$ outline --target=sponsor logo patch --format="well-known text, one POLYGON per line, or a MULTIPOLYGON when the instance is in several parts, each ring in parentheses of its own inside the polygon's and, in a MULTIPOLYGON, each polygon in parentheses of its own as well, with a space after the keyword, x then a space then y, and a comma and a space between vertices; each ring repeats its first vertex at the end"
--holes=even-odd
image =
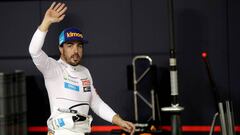
POLYGON ((59 126, 62 127, 65 125, 63 118, 59 118, 61 119, 57 119, 59 126))
POLYGON ((80 80, 82 81, 83 89, 84 92, 90 92, 91 90, 91 84, 90 80, 86 79, 85 79, 80 80))
POLYGON ((64 87, 68 89, 76 91, 80 91, 80 87, 76 85, 71 84, 66 82, 64 82, 64 87))
POLYGON ((71 75, 65 75, 64 73, 63 78, 64 80, 69 82, 76 83, 77 85, 78 82, 76 78, 69 76, 71 75))
POLYGON ((79 33, 73 32, 70 32, 66 33, 66 34, 68 38, 74 37, 78 37, 83 38, 83 35, 79 33))
POLYGON ((91 91, 91 87, 89 86, 85 87, 83 87, 83 91, 86 92, 90 92, 91 91))

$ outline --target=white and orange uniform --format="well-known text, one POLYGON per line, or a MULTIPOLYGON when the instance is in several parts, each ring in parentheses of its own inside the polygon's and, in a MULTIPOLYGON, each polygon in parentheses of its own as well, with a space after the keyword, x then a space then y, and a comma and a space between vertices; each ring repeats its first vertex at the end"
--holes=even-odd
MULTIPOLYGON (((96 92, 93 83, 92 78, 88 69, 81 65, 76 66, 72 66, 60 59, 57 61, 52 58, 47 56, 47 55, 42 49, 47 32, 43 32, 37 29, 32 38, 29 48, 30 53, 34 63, 39 70, 43 74, 46 88, 48 93, 49 100, 51 112, 50 118, 55 116, 58 112, 59 107, 60 108, 77 110, 80 114, 88 115, 89 107, 99 116, 108 122, 112 122, 112 118, 116 113, 105 103, 102 100, 96 92)), ((71 135, 78 135, 82 134, 74 131, 71 135)), ((65 132, 62 129, 61 132, 65 132)), ((60 135, 65 133, 59 133, 60 135)))

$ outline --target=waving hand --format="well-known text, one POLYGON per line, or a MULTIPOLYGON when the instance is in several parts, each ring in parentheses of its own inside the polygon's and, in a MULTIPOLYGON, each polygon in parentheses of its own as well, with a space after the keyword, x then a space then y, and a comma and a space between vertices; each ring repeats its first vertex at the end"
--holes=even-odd
POLYGON ((39 27, 40 30, 43 31, 48 31, 48 29, 52 23, 57 23, 63 20, 65 16, 65 13, 67 9, 66 5, 63 3, 59 3, 53 2, 50 7, 49 7, 45 13, 44 19, 43 20, 40 26, 39 27))

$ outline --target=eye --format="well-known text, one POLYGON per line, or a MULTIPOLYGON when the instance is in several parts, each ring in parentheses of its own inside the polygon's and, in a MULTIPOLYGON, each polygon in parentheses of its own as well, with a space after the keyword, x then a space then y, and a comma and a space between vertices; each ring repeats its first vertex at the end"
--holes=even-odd
POLYGON ((66 43, 67 48, 68 47, 72 47, 74 45, 71 43, 66 43))
POLYGON ((83 46, 82 42, 81 44, 80 42, 77 46, 80 48, 84 47, 83 46))

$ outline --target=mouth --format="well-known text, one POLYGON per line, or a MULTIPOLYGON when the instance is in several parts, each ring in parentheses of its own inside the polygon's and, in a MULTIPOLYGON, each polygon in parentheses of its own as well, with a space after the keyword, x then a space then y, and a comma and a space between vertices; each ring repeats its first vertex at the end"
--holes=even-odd
POLYGON ((75 54, 70 57, 75 60, 81 59, 79 58, 81 57, 77 54, 75 54))
POLYGON ((79 62, 81 58, 78 54, 75 54, 71 56, 72 60, 75 62, 79 62))

